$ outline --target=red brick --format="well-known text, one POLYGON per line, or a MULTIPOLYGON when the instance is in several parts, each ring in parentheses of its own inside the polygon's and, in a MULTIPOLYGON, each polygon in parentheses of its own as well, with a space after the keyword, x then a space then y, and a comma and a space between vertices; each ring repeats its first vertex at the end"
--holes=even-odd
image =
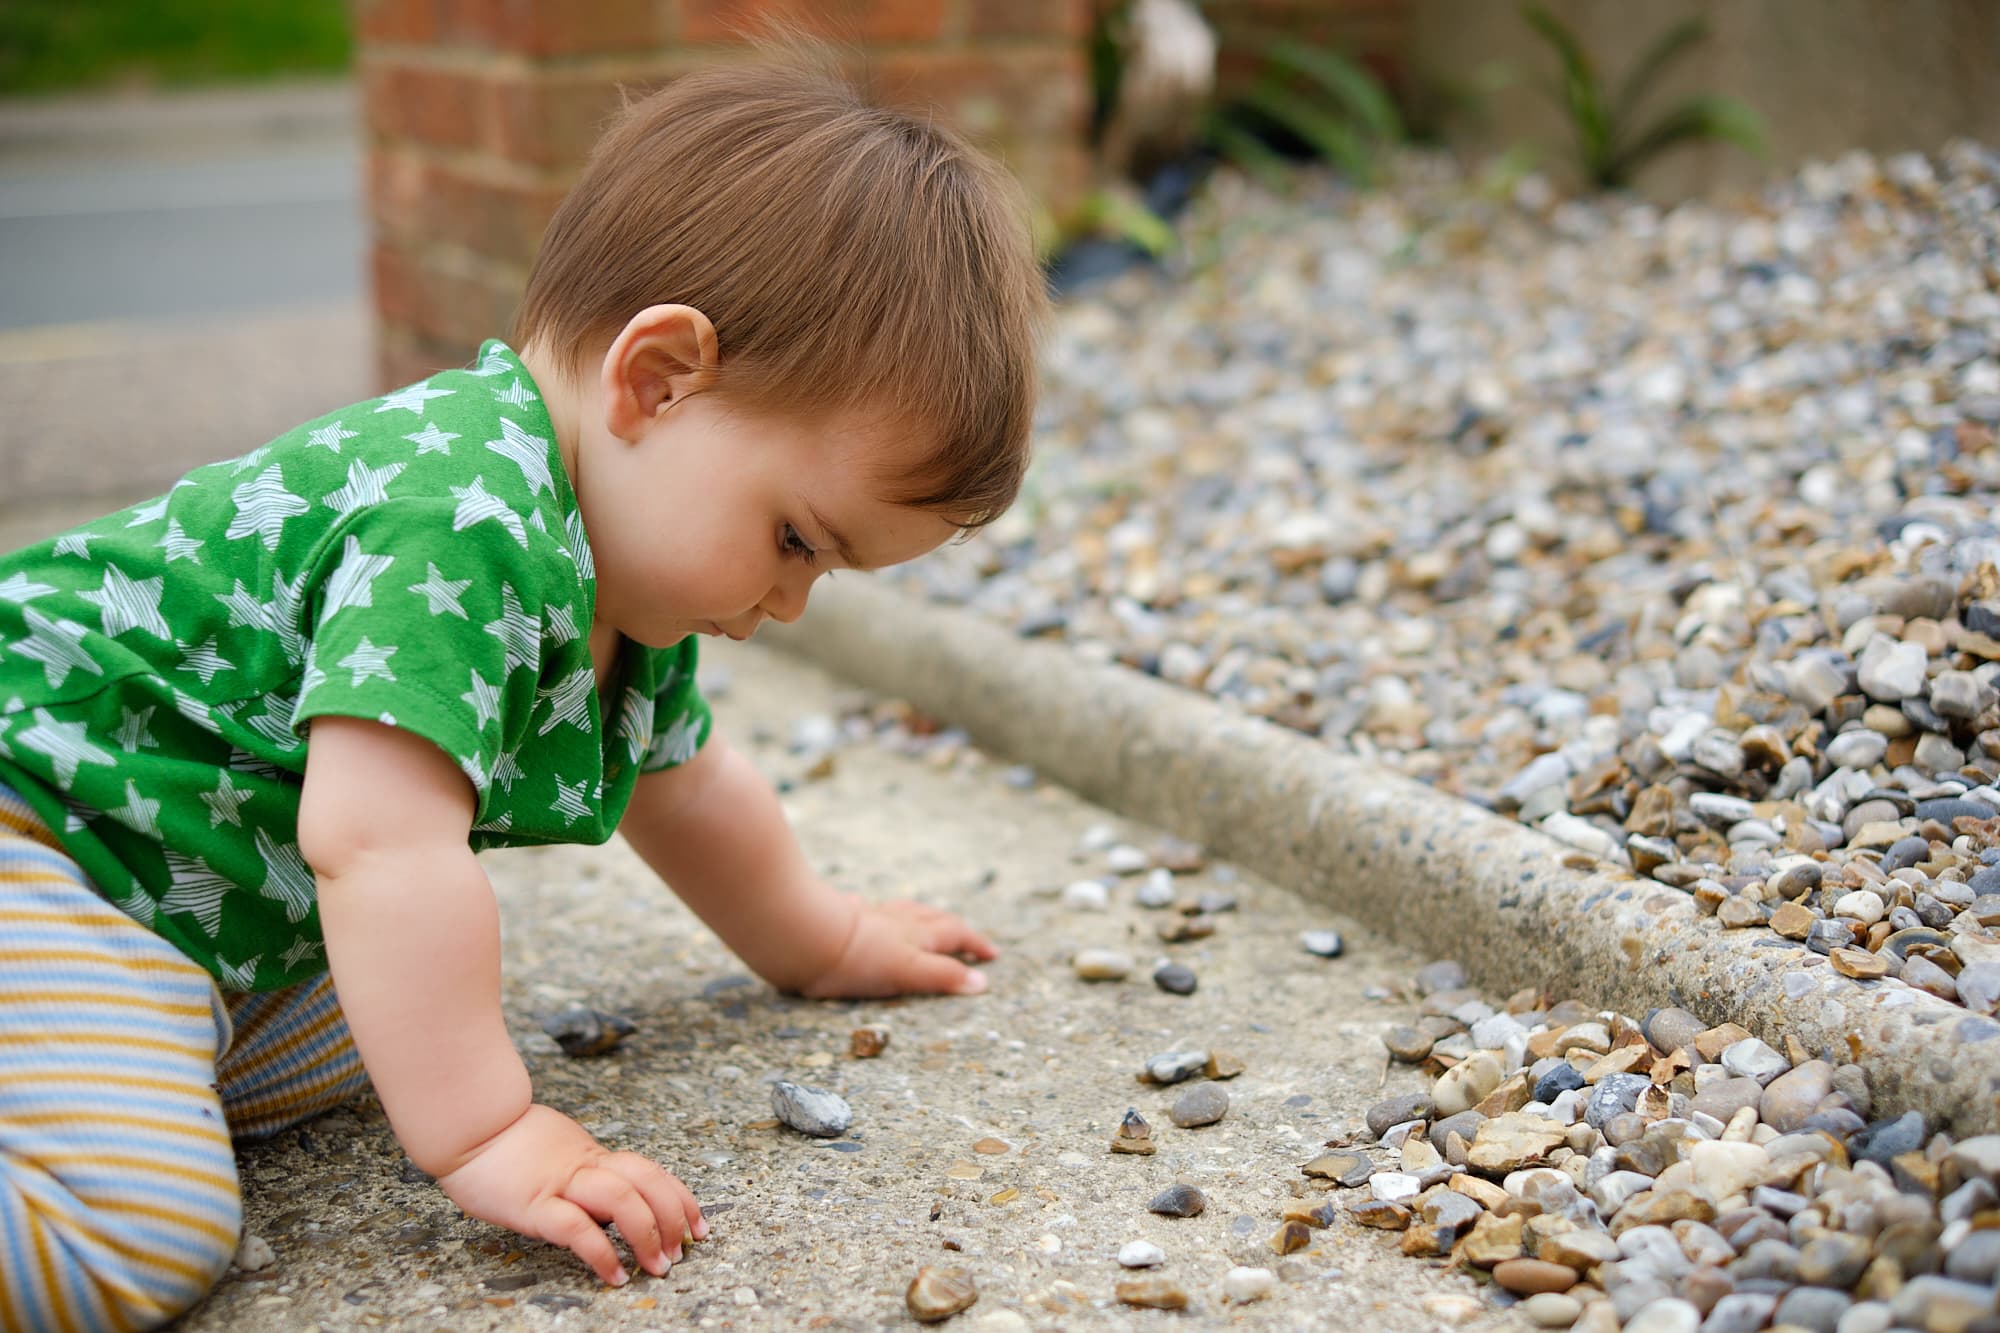
POLYGON ((880 97, 894 106, 941 109, 961 130, 983 139, 1081 139, 1087 122, 1090 95, 1085 54, 1080 47, 1053 47, 1047 50, 1013 49, 1002 54, 959 51, 889 54, 874 62, 871 83, 880 97))
POLYGON ((437 41, 440 30, 437 0, 355 0, 353 6, 355 35, 360 44, 431 44, 437 41))
POLYGON ((760 35, 771 21, 837 41, 898 43, 936 41, 945 34, 948 0, 682 0, 680 39, 690 42, 733 41, 760 35))
POLYGON ((478 342, 467 345, 428 338, 400 325, 382 324, 377 328, 377 389, 383 392, 427 378, 441 370, 464 367, 471 363, 477 351, 478 342))
POLYGON ((973 38, 1022 38, 1043 37, 1080 41, 1089 34, 1093 15, 1093 0, 966 0, 967 32, 973 38))
POLYGON ((596 53, 618 53, 649 48, 662 41, 659 0, 480 0, 443 0, 445 39, 538 57, 596 53))
POLYGON ((402 139, 451 148, 475 147, 480 137, 480 112, 486 96, 479 77, 453 70, 429 68, 378 59, 366 59, 360 64, 364 117, 371 132, 384 139, 402 139))
POLYGON ((431 159, 420 152, 379 146, 368 158, 371 212, 383 235, 416 243, 443 241, 487 257, 524 265, 532 259, 547 221, 562 198, 563 188, 553 184, 523 181, 431 159))
POLYGON ((421 251, 379 238, 372 249, 371 264, 376 309, 382 324, 403 327, 417 334, 452 344, 470 343, 474 348, 484 338, 505 335, 519 298, 521 281, 497 270, 475 271, 468 262, 437 250, 421 251))
MULTIPOLYGON (((579 165, 622 106, 620 82, 601 72, 550 69, 498 75, 492 82, 482 143, 487 150, 507 160, 544 169, 563 170, 579 165)), ((665 81, 663 75, 621 81, 635 100, 665 81)))

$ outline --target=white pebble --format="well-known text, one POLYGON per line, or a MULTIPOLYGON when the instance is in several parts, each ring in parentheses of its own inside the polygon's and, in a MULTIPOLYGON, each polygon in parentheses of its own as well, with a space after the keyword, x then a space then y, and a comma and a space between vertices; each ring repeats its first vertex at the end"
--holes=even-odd
POLYGON ((1275 1288, 1276 1276, 1270 1269, 1238 1266, 1229 1270, 1223 1279, 1224 1293, 1228 1300, 1240 1304, 1247 1304, 1264 1298, 1275 1288))
POLYGON ((1107 910, 1109 905, 1109 893, 1105 885, 1095 880, 1078 880, 1067 885, 1062 891, 1060 900, 1063 906, 1072 910, 1099 912, 1107 910))
POLYGON ((272 1265, 277 1260, 272 1246, 263 1237, 245 1231, 242 1236, 232 1261, 236 1267, 244 1271, 259 1271, 272 1265))
POLYGON ((1073 964, 1075 975, 1084 980, 1121 980, 1129 974, 1134 964, 1130 956, 1120 951, 1103 948, 1087 948, 1079 951, 1074 957, 1073 964))
POLYGON ((1133 874, 1146 870, 1151 864, 1151 856, 1141 848, 1127 844, 1121 844, 1109 848, 1105 854, 1107 867, 1113 872, 1122 875, 1133 874))
POLYGON ((1164 908, 1172 905, 1176 896, 1172 873, 1163 867, 1150 871, 1135 893, 1135 900, 1139 906, 1154 909, 1164 908))
POLYGON ((1136 1269, 1156 1266, 1165 1262, 1165 1252, 1158 1246, 1145 1240, 1134 1240, 1126 1243, 1119 1252, 1117 1257, 1120 1266, 1136 1269))

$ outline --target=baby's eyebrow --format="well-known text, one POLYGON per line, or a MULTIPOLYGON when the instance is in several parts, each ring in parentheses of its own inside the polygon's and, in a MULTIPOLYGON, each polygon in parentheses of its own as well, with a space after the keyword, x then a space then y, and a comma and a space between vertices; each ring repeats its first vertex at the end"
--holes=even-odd
POLYGON ((804 506, 816 525, 825 532, 835 546, 843 562, 852 568, 859 569, 864 568, 847 539, 807 500, 801 498, 804 506))

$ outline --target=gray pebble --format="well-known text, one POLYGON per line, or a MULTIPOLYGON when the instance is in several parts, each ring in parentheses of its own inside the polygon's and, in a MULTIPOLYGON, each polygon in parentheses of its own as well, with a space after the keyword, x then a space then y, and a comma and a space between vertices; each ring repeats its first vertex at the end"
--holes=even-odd
POLYGON ((1177 1126, 1187 1128, 1209 1125, 1221 1120, 1229 1110, 1229 1099, 1226 1091, 1219 1083, 1205 1082, 1188 1089, 1177 1098, 1170 1112, 1170 1117, 1177 1126))
POLYGON ((772 1102, 775 1113, 784 1124, 807 1135, 831 1138, 845 1133, 852 1124, 852 1112, 847 1102, 836 1093, 780 1080, 772 1085, 772 1102))
POLYGON ((1205 1209, 1207 1201, 1203 1191, 1191 1185, 1178 1183, 1160 1192, 1149 1201, 1147 1207, 1150 1212, 1173 1217, 1194 1217, 1205 1209))
POLYGON ((1344 949, 1344 943, 1339 933, 1331 929, 1313 929, 1300 932, 1300 942, 1305 951, 1320 957, 1333 958, 1340 956, 1344 949))
POLYGON ((1172 994, 1190 995, 1197 989, 1198 979, 1192 968, 1176 962, 1168 962, 1157 967, 1152 974, 1155 984, 1162 990, 1172 994))

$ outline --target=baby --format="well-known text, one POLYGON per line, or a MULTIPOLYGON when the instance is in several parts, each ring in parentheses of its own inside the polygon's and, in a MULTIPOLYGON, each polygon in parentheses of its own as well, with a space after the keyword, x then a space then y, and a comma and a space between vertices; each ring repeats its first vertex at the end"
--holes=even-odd
POLYGON ((688 1188, 646 1157, 601 1146, 575 1121, 537 1102, 501 1017, 497 906, 476 849, 608 839, 615 830, 750 967, 776 987, 818 997, 981 992, 994 945, 956 916, 913 903, 872 904, 831 888, 805 861, 768 782, 713 730, 695 681, 697 636, 749 637, 765 619, 796 620, 821 572, 894 566, 995 518, 1016 496, 1026 459, 1043 288, 1015 191, 1002 173, 930 120, 866 106, 837 76, 798 59, 692 74, 624 111, 549 224, 509 343, 487 341, 475 363, 314 420, 239 458, 195 469, 163 496, 0 559, 0 1328, 149 1328, 195 1305, 230 1262, 242 1221, 231 1139, 275 1133, 372 1085, 405 1152, 468 1214, 572 1250, 608 1284, 628 1280, 607 1225, 654 1275, 708 1229, 688 1188))

